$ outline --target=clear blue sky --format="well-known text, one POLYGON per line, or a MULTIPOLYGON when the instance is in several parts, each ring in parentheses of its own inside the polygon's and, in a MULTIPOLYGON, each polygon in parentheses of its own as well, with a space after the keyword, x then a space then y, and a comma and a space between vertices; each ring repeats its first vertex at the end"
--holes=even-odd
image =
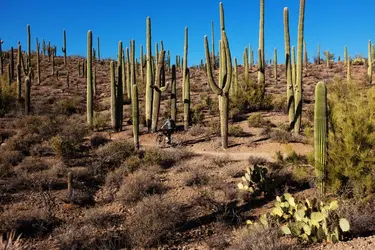
MULTIPOLYGON (((136 39, 137 56, 140 44, 145 44, 145 25, 147 16, 151 16, 152 26, 152 42, 154 51, 154 43, 163 40, 165 48, 171 50, 173 62, 176 54, 183 55, 184 27, 189 26, 189 65, 198 64, 204 56, 204 46, 203 39, 204 35, 211 36, 211 20, 215 21, 216 50, 219 37, 219 0, 192 0, 188 1, 170 0, 159 1, 147 0, 121 0, 75 0, 51 1, 1 0, 0 29, 0 38, 4 40, 3 48, 8 49, 12 46, 16 47, 19 39, 25 50, 27 38, 26 25, 31 24, 32 40, 32 46, 35 50, 35 37, 42 38, 58 46, 58 52, 61 56, 61 48, 63 40, 63 29, 67 29, 67 51, 69 55, 86 55, 87 31, 92 29, 96 48, 96 37, 100 36, 102 57, 116 58, 118 40, 122 40, 127 47, 130 39, 136 39)), ((322 51, 329 50, 343 59, 343 49, 346 44, 351 57, 357 54, 367 55, 367 43, 369 39, 375 40, 375 21, 374 14, 375 4, 374 0, 307 0, 305 15, 305 39, 307 43, 309 59, 316 55, 319 43, 322 51)), ((225 11, 226 25, 232 56, 238 58, 239 63, 243 63, 242 56, 244 47, 252 44, 254 50, 258 47, 259 21, 259 0, 223 0, 225 11)), ((283 16, 283 7, 289 7, 290 15, 291 43, 296 46, 299 5, 299 0, 265 0, 265 41, 266 59, 272 59, 274 47, 278 49, 278 59, 280 64, 284 59, 283 16)))

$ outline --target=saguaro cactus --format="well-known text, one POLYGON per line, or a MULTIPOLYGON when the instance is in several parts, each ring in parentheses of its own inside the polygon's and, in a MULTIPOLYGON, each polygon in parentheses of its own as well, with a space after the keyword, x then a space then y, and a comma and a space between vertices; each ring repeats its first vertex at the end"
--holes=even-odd
POLYGON ((293 130, 294 124, 294 114, 295 116, 294 107, 294 90, 293 86, 292 75, 290 49, 290 42, 289 21, 289 13, 288 8, 284 7, 284 29, 285 51, 285 57, 286 63, 285 61, 286 68, 287 90, 287 106, 289 117, 289 128, 293 130))
POLYGON ((183 90, 184 110, 184 128, 186 131, 189 127, 190 117, 190 82, 188 74, 187 58, 188 56, 188 27, 185 27, 185 39, 184 48, 183 69, 183 90))
POLYGON ((230 92, 232 96, 234 96, 238 94, 238 80, 237 63, 237 58, 234 58, 233 77, 232 75, 233 79, 233 83, 230 89, 230 92))
POLYGON ((172 65, 172 70, 171 95, 170 97, 171 101, 171 118, 174 120, 172 121, 176 121, 177 115, 177 98, 176 81, 176 65, 172 65))
POLYGON ((150 17, 147 17, 146 24, 146 51, 147 55, 146 70, 146 86, 145 107, 145 115, 146 123, 149 133, 151 129, 152 118, 152 114, 153 94, 153 90, 152 86, 153 84, 152 63, 151 41, 151 21, 150 17))
POLYGON ((37 61, 37 84, 40 85, 40 61, 39 57, 40 45, 38 41, 38 38, 36 38, 36 45, 37 61))
POLYGON ((118 48, 118 56, 117 71, 118 75, 117 80, 116 109, 116 119, 117 121, 116 128, 117 132, 122 130, 123 120, 123 97, 122 78, 123 78, 122 71, 123 46, 122 41, 119 41, 118 48))
POLYGON ((214 21, 212 21, 211 24, 211 41, 212 45, 211 43, 212 49, 212 59, 211 59, 213 63, 213 67, 215 67, 212 69, 216 69, 215 56, 215 47, 214 32, 214 21))
POLYGON ((295 89, 296 87, 296 63, 295 52, 295 48, 296 47, 292 46, 292 53, 291 60, 292 76, 292 83, 294 87, 295 89))
POLYGON ((27 34, 28 39, 27 37, 28 45, 28 51, 27 66, 28 70, 31 66, 31 35, 30 26, 28 23, 27 27, 27 31, 28 35, 27 34))
MULTIPOLYGON (((144 64, 143 49, 143 45, 141 45, 140 48, 140 72, 141 82, 143 85, 144 81, 144 64)), ((169 64, 170 62, 170 56, 169 58, 169 64)))
POLYGON ((368 74, 368 81, 371 86, 372 83, 372 55, 371 51, 372 45, 371 47, 371 42, 369 39, 368 46, 368 71, 367 76, 368 74))
POLYGON ((304 52, 303 56, 305 68, 306 70, 308 66, 308 62, 307 49, 306 41, 304 41, 304 45, 303 48, 304 52))
POLYGON ((325 192, 325 186, 327 166, 327 159, 328 137, 327 106, 327 89, 325 83, 320 82, 316 85, 315 94, 315 100, 314 123, 314 140, 315 162, 315 167, 318 186, 321 193, 324 194, 325 192))
POLYGON ((274 73, 275 83, 277 86, 277 50, 278 49, 274 48, 274 61, 273 59, 274 67, 274 73))
POLYGON ((159 113, 160 107, 161 93, 166 91, 168 87, 168 84, 165 85, 165 69, 164 64, 165 52, 166 51, 162 50, 159 53, 159 57, 157 67, 156 69, 155 80, 153 99, 153 103, 152 124, 152 132, 156 132, 158 129, 158 123, 159 113))
POLYGON ((260 0, 260 19, 259 26, 260 24, 259 31, 259 46, 261 54, 261 57, 260 57, 262 61, 260 65, 263 67, 259 68, 258 69, 258 85, 262 87, 262 95, 264 95, 265 89, 265 59, 264 52, 265 54, 264 41, 264 0, 260 0))
POLYGON ((126 93, 124 92, 127 90, 126 85, 127 80, 130 79, 130 76, 128 77, 126 69, 127 64, 125 60, 126 53, 124 52, 129 48, 126 48, 125 51, 123 49, 122 54, 122 68, 121 66, 122 74, 122 83, 121 81, 124 97, 126 96, 127 97, 126 93))
POLYGON ((117 96, 116 95, 116 85, 115 72, 114 63, 112 60, 110 63, 111 87, 111 123, 112 127, 116 132, 116 124, 118 124, 118 120, 117 122, 116 117, 117 119, 116 114, 117 114, 116 109, 117 96))
POLYGON ((93 126, 93 118, 94 114, 93 103, 93 93, 92 72, 92 32, 93 31, 89 30, 87 36, 87 87, 87 98, 86 102, 87 116, 87 123, 89 126, 93 126))
POLYGON ((344 48, 344 64, 346 65, 348 60, 347 47, 346 45, 344 48))
POLYGON ((11 78, 13 81, 14 77, 14 50, 12 46, 10 52, 10 57, 11 73, 11 78))
POLYGON ((55 63, 54 59, 55 57, 54 53, 52 53, 52 76, 56 75, 55 74, 55 63))
POLYGON ((243 58, 244 64, 244 78, 245 84, 246 86, 249 82, 249 73, 248 56, 248 51, 247 47, 245 47, 244 52, 243 58))
POLYGON ((22 96, 22 62, 22 54, 21 45, 19 42, 18 46, 18 50, 17 67, 17 95, 18 101, 20 101, 22 96))
POLYGON ((2 75, 4 73, 3 58, 2 46, 3 40, 2 41, 0 37, 0 74, 2 75))
POLYGON ((130 82, 131 86, 131 90, 130 91, 132 95, 131 97, 132 101, 132 126, 133 130, 134 146, 137 151, 139 148, 139 117, 138 110, 139 112, 138 101, 138 93, 136 81, 136 72, 135 51, 135 40, 132 40, 130 44, 130 69, 131 73, 130 76, 131 80, 130 82))
MULTIPOLYGON (((126 48, 126 70, 127 68, 126 75, 126 86, 127 96, 130 101, 131 98, 131 66, 129 51, 129 48, 126 48)), ((124 90, 125 92, 125 89, 124 90)))
POLYGON ((31 95, 30 91, 31 87, 31 83, 30 74, 26 77, 25 82, 25 115, 29 115, 31 110, 30 99, 31 99, 31 95))
POLYGON ((304 35, 304 22, 305 4, 305 0, 300 0, 300 11, 299 15, 298 36, 297 61, 296 83, 295 100, 295 106, 296 104, 295 111, 295 134, 299 134, 300 132, 301 127, 302 109, 302 90, 303 92, 302 83, 302 59, 303 55, 302 54, 304 35))
POLYGON ((64 54, 64 65, 65 67, 67 62, 66 59, 67 59, 66 54, 66 30, 63 30, 63 44, 62 51, 64 54))
POLYGON ((101 59, 100 54, 100 39, 101 38, 97 37, 97 47, 98 61, 102 60, 101 59))
POLYGON ((329 55, 329 51, 327 51, 325 52, 326 60, 326 67, 329 68, 330 68, 330 62, 329 55))
POLYGON ((207 36, 204 37, 205 52, 206 58, 206 66, 208 79, 211 89, 219 96, 220 114, 221 133, 222 139, 222 146, 225 150, 228 146, 228 124, 229 102, 229 92, 232 80, 232 63, 228 40, 226 35, 224 23, 224 12, 223 5, 224 4, 220 3, 220 7, 221 35, 222 46, 220 46, 221 53, 220 54, 220 69, 221 73, 220 74, 219 85, 215 83, 213 76, 213 69, 212 71, 210 56, 208 43, 207 36))

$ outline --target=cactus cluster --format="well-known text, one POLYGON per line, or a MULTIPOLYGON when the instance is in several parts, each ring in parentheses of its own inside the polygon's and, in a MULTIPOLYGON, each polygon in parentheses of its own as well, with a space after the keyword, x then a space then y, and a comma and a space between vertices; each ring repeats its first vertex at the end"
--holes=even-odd
POLYGON ((268 190, 267 172, 268 172, 267 168, 260 166, 255 165, 255 166, 248 167, 246 172, 244 176, 242 176, 241 180, 242 180, 237 186, 239 190, 246 192, 252 195, 253 196, 258 196, 263 194, 267 194, 268 190))

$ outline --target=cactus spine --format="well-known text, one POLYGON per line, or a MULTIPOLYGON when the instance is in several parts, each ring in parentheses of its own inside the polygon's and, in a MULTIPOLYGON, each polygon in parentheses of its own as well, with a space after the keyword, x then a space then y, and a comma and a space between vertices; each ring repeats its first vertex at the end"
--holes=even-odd
POLYGON ((287 90, 287 106, 289 117, 289 128, 293 130, 294 124, 294 114, 295 116, 294 107, 294 92, 292 76, 290 49, 290 42, 289 21, 289 13, 288 8, 284 7, 284 30, 285 50, 286 68, 287 90))
POLYGON ((304 37, 304 22, 305 4, 305 0, 300 0, 300 11, 299 15, 298 36, 297 61, 296 81, 295 104, 295 129, 295 134, 299 134, 300 132, 301 125, 302 111, 302 90, 303 92, 302 83, 302 49, 304 37))
POLYGON ((166 51, 162 50, 159 53, 159 57, 157 67, 156 69, 155 80, 153 99, 153 103, 152 124, 152 132, 156 132, 158 128, 158 122, 160 106, 161 93, 166 91, 168 87, 168 83, 166 86, 165 83, 165 71, 164 64, 165 52, 166 51))
POLYGON ((274 65, 274 73, 275 83, 277 86, 277 50, 278 49, 274 48, 274 63, 273 61, 274 65))
POLYGON ((176 65, 172 65, 172 75, 171 92, 171 119, 174 121, 176 121, 177 115, 177 98, 176 81, 176 65))
POLYGON ((258 68, 258 85, 261 86, 262 90, 262 96, 264 95, 265 91, 265 59, 264 55, 265 51, 264 46, 264 0, 260 0, 260 19, 259 26, 260 24, 259 31, 259 44, 260 52, 259 50, 257 51, 261 53, 261 66, 262 67, 258 68))
POLYGON ((62 51, 64 54, 64 66, 68 65, 67 64, 66 58, 67 60, 66 53, 66 30, 63 30, 63 44, 62 51))
POLYGON ((29 115, 31 110, 30 101, 31 96, 30 91, 31 83, 30 74, 26 77, 25 82, 25 115, 29 115))
POLYGON ((151 21, 150 17, 147 17, 146 24, 146 51, 147 55, 146 82, 146 87, 145 108, 145 113, 146 123, 149 133, 151 129, 152 113, 153 87, 152 89, 153 82, 152 67, 152 63, 151 42, 151 21))
POLYGON ((87 101, 86 105, 87 113, 87 123, 90 127, 93 126, 93 118, 94 114, 93 105, 93 93, 92 72, 92 32, 93 31, 89 30, 87 36, 87 87, 87 101))
POLYGON ((37 52, 36 50, 37 54, 37 84, 40 85, 40 61, 39 57, 40 45, 38 41, 38 38, 36 38, 36 48, 37 52))
POLYGON ((248 56, 248 51, 247 46, 244 50, 244 54, 243 58, 244 62, 244 78, 245 84, 246 86, 249 82, 249 73, 248 56))
POLYGON ((183 69, 183 85, 184 115, 184 129, 188 131, 189 126, 190 114, 190 75, 187 64, 188 48, 188 27, 185 27, 185 39, 184 48, 183 69))
POLYGON ((372 55, 371 50, 372 46, 371 45, 371 41, 369 41, 368 44, 368 74, 367 72, 368 77, 368 81, 371 86, 372 83, 372 55))
POLYGON ((228 93, 231 85, 232 79, 232 67, 231 56, 229 48, 229 43, 226 35, 224 23, 224 14, 223 5, 220 1, 220 7, 221 39, 222 43, 220 57, 221 57, 220 64, 220 74, 219 85, 216 84, 213 75, 213 69, 212 71, 210 56, 208 43, 207 36, 204 37, 205 52, 206 58, 206 67, 208 79, 211 88, 213 92, 217 94, 219 98, 220 112, 221 133, 222 139, 222 146, 225 150, 228 146, 228 122, 229 104, 229 100, 228 93))
POLYGON ((326 193, 325 192, 325 185, 327 166, 327 162, 328 134, 327 127, 328 129, 327 116, 327 89, 325 83, 320 82, 316 85, 315 94, 315 100, 314 123, 314 140, 315 162, 315 167, 318 184, 319 189, 322 194, 326 193))

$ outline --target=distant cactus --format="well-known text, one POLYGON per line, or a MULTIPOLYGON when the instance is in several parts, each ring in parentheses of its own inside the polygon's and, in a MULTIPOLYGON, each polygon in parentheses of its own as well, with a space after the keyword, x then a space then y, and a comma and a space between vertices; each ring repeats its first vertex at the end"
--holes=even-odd
POLYGON ((132 124, 133 130, 134 146, 136 150, 139 150, 139 110, 138 95, 138 91, 136 81, 136 74, 135 53, 135 40, 132 40, 130 44, 130 61, 131 69, 130 67, 131 75, 131 82, 130 80, 131 87, 131 91, 130 91, 132 95, 131 97, 132 101, 132 124))
POLYGON ((305 4, 305 0, 300 0, 300 11, 299 15, 298 36, 297 61, 296 79, 295 92, 295 124, 294 128, 295 130, 295 134, 299 134, 301 129, 302 111, 302 93, 303 89, 302 84, 303 84, 302 75, 302 60, 303 56, 302 53, 304 37, 304 24, 305 4))
POLYGON ((40 61, 39 57, 40 45, 38 41, 38 38, 36 38, 36 44, 37 60, 37 84, 40 85, 40 76, 41 78, 40 71, 40 61))
POLYGON ((211 24, 211 38, 212 54, 212 59, 211 59, 213 63, 213 69, 216 69, 215 56, 215 47, 214 32, 214 21, 212 21, 211 24))
POLYGON ((97 47, 98 61, 102 60, 101 59, 100 52, 100 39, 101 38, 97 37, 97 47))
POLYGON ((246 86, 249 82, 249 69, 248 60, 249 62, 248 55, 248 51, 247 46, 244 50, 243 58, 244 64, 244 78, 245 84, 246 86))
POLYGON ((115 70, 114 63, 112 60, 110 63, 110 64, 111 86, 111 123, 112 127, 116 132, 116 126, 118 123, 116 117, 117 112, 116 111, 116 104, 117 100, 116 93, 116 87, 115 70))
POLYGON ((31 87, 31 82, 30 75, 28 75, 25 80, 25 111, 25 115, 29 115, 31 110, 30 99, 31 99, 31 95, 30 91, 31 87))
POLYGON ((2 47, 3 39, 2 41, 0 37, 0 73, 1 75, 4 73, 3 56, 2 47))
POLYGON ((63 44, 62 51, 64 54, 64 63, 65 67, 67 63, 66 61, 67 57, 66 56, 66 32, 67 31, 63 30, 63 44))
POLYGON ((294 124, 294 117, 295 113, 294 106, 294 87, 292 77, 292 68, 290 52, 290 42, 289 21, 289 13, 288 8, 284 8, 284 30, 285 50, 286 68, 287 90, 287 105, 289 117, 289 128, 293 130, 294 124))
POLYGON ((188 53, 188 27, 185 27, 185 39, 184 48, 183 69, 183 88, 184 118, 184 129, 188 131, 189 126, 190 118, 190 77, 188 69, 187 61, 188 53))
POLYGON ((171 95, 170 100, 171 98, 171 117, 173 121, 176 121, 177 115, 177 97, 176 80, 176 65, 172 65, 172 72, 171 95))
POLYGON ((45 41, 46 40, 42 39, 42 48, 43 56, 47 55, 46 54, 46 46, 45 41))
POLYGON ((11 47, 10 54, 10 60, 11 74, 11 78, 13 81, 14 77, 14 51, 13 47, 11 47))
POLYGON ((17 67, 17 100, 20 101, 21 101, 22 97, 22 77, 21 70, 21 66, 18 62, 17 67))
MULTIPOLYGON (((143 85, 144 81, 144 64, 143 49, 143 45, 141 45, 140 48, 140 74, 141 82, 143 85)), ((169 58, 169 65, 170 63, 170 56, 169 58)))
POLYGON ((261 65, 260 69, 259 67, 258 70, 258 85, 261 86, 262 90, 262 99, 265 93, 265 59, 264 52, 265 54, 264 41, 264 0, 260 0, 260 19, 259 26, 260 24, 259 31, 259 46, 260 50, 257 51, 260 52, 261 52, 261 63, 257 65, 261 65))
POLYGON ((56 75, 55 74, 55 59, 54 61, 55 57, 53 52, 52 54, 52 76, 56 75))
POLYGON ((28 35, 27 36, 28 50, 27 65, 28 70, 30 66, 31 68, 31 36, 30 25, 27 25, 27 31, 28 35))
POLYGON ((346 65, 348 61, 347 47, 345 45, 344 50, 344 64, 346 65))
POLYGON ((274 61, 273 59, 274 67, 274 75, 275 83, 277 86, 277 50, 278 49, 274 48, 274 61))
POLYGON ((92 71, 92 34, 91 30, 89 30, 87 36, 87 98, 86 102, 87 116, 87 123, 91 128, 93 125, 93 118, 94 114, 93 103, 93 92, 92 71))
POLYGON ((128 77, 127 72, 126 66, 127 67, 126 55, 125 51, 129 50, 128 49, 127 47, 125 50, 123 48, 122 55, 122 62, 121 66, 122 76, 122 82, 118 84, 122 84, 123 93, 124 97, 126 96, 127 98, 127 94, 125 93, 127 89, 126 84, 129 78, 130 81, 130 71, 128 77))
POLYGON ((368 81, 371 86, 372 83, 372 60, 373 62, 372 56, 371 47, 372 49, 371 42, 370 40, 368 43, 368 71, 367 75, 368 77, 368 81))
POLYGON ((122 75, 123 49, 123 45, 122 41, 119 41, 118 48, 118 53, 117 72, 118 76, 117 77, 117 83, 116 104, 116 121, 117 119, 116 130, 118 131, 122 131, 123 121, 123 91, 124 91, 122 87, 122 79, 124 76, 122 75))
POLYGON ((230 89, 230 92, 232 96, 234 96, 238 94, 238 75, 237 66, 238 68, 237 62, 237 58, 234 58, 233 77, 232 75, 233 81, 233 83, 230 89))
POLYGON ((126 90, 128 99, 130 100, 131 98, 131 65, 130 57, 129 52, 129 48, 126 48, 126 89, 123 90, 125 91, 126 90))
POLYGON ((9 62, 8 65, 8 85, 10 86, 12 81, 11 76, 11 67, 9 62))
POLYGON ((319 190, 323 194, 325 193, 327 165, 328 132, 327 105, 327 89, 325 83, 320 82, 316 85, 315 92, 315 100, 314 123, 314 140, 315 162, 315 167, 319 190))
POLYGON ((254 54, 252 48, 252 47, 253 46, 249 45, 250 60, 249 61, 249 67, 251 70, 254 66, 254 54))
POLYGON ((211 89, 219 96, 221 133, 222 141, 222 145, 223 149, 228 148, 228 126, 229 104, 229 91, 231 86, 232 78, 232 64, 231 55, 229 47, 229 43, 226 35, 224 21, 224 12, 223 5, 220 1, 220 13, 221 35, 220 58, 220 74, 219 85, 215 83, 211 63, 208 43, 207 36, 204 37, 204 41, 206 60, 206 67, 208 79, 211 89))
POLYGON ((327 51, 325 52, 326 60, 326 67, 329 68, 330 68, 330 62, 329 55, 329 51, 327 51))

